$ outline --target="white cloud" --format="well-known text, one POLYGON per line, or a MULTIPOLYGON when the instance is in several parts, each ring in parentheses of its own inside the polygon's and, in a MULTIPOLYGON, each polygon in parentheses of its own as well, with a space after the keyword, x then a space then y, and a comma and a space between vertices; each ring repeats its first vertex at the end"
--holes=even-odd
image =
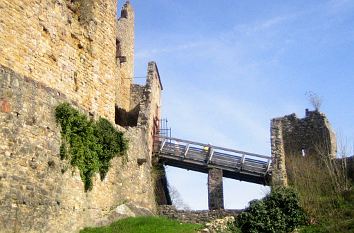
POLYGON ((137 51, 135 56, 139 59, 143 58, 147 58, 154 57, 158 55, 174 53, 192 49, 196 48, 201 47, 205 44, 205 42, 199 41, 197 42, 193 42, 176 44, 164 47, 153 48, 149 49, 143 49, 139 51, 137 51))
POLYGON ((285 25, 287 23, 292 20, 296 19, 298 15, 298 13, 293 13, 295 14, 279 16, 274 16, 270 18, 262 20, 258 20, 258 21, 254 23, 240 24, 234 26, 234 32, 236 32, 239 34, 245 34, 247 35, 257 33, 264 33, 264 31, 274 30, 274 28, 285 25))

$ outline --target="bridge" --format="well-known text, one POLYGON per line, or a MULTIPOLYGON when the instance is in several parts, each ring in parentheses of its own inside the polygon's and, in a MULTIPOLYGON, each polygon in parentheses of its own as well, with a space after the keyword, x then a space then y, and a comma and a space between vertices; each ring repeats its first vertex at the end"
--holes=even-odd
POLYGON ((172 166, 208 174, 208 193, 209 209, 224 209, 223 196, 223 189, 222 178, 224 177, 252 183, 267 185, 271 182, 272 168, 271 157, 248 152, 231 149, 185 140, 158 135, 155 140, 154 151, 158 157, 160 162, 166 165, 172 166))

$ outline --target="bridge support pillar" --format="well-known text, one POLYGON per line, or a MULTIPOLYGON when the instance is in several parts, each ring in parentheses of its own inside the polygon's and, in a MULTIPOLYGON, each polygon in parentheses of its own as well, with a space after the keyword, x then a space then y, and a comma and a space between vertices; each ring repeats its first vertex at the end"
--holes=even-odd
POLYGON ((224 209, 223 185, 223 171, 220 169, 215 168, 211 168, 208 172, 208 202, 209 210, 224 209))

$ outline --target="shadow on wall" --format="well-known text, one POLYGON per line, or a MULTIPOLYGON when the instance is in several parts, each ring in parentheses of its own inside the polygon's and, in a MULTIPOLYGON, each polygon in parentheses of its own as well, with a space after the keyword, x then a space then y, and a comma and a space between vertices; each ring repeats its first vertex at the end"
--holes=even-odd
POLYGON ((121 126, 125 127, 130 126, 128 127, 133 127, 137 126, 139 113, 140 109, 140 105, 138 105, 130 111, 129 112, 124 109, 119 107, 120 106, 115 106, 115 123, 121 126))
MULTIPOLYGON (((346 161, 347 170, 347 174, 348 176, 352 181, 354 184, 354 154, 353 156, 346 158, 346 159, 345 163, 346 161)), ((342 162, 343 158, 338 160, 340 161, 338 162, 342 162)))

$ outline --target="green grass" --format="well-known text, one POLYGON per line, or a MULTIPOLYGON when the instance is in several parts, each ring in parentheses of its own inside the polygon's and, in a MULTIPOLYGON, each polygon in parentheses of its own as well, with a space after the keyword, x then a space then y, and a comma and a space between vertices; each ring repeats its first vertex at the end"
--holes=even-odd
POLYGON ((328 223, 324 223, 320 224, 307 226, 300 229, 300 233, 353 233, 354 231, 354 221, 353 219, 349 220, 349 219, 344 220, 336 219, 338 221, 329 221, 328 223))
POLYGON ((79 233, 195 233, 203 227, 197 224, 183 224, 177 221, 171 220, 161 217, 137 217, 135 218, 128 218, 115 222, 110 225, 105 227, 95 228, 86 228, 79 233))
POLYGON ((314 225, 307 226, 301 229, 299 233, 350 233, 354 232, 354 190, 352 190, 343 195, 343 199, 338 201, 339 202, 337 208, 327 209, 327 212, 332 214, 328 216, 322 216, 323 219, 319 219, 319 223, 314 225))

